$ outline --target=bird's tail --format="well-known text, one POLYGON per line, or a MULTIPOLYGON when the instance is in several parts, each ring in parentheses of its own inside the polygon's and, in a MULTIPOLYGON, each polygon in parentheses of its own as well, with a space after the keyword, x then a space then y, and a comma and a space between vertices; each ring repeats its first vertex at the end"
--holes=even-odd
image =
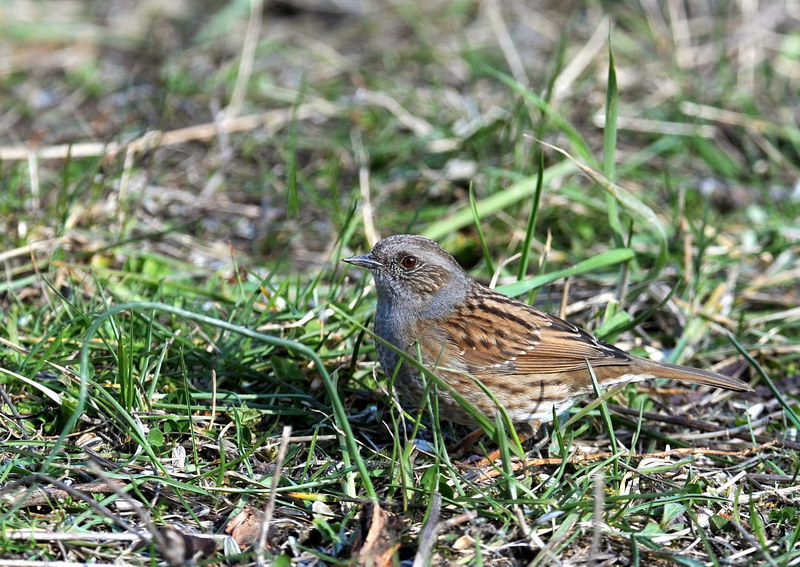
POLYGON ((713 372, 669 363, 663 362, 657 362, 645 359, 638 359, 638 363, 643 369, 657 377, 687 382, 703 384, 736 391, 750 391, 754 390, 748 384, 741 380, 713 372))

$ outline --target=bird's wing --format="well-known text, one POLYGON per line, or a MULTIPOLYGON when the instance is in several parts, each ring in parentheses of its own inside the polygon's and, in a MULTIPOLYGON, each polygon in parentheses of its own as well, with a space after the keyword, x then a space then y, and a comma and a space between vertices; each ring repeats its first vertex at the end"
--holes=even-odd
POLYGON ((448 339, 447 354, 444 358, 452 361, 454 356, 463 360, 463 369, 472 373, 484 371, 501 374, 523 374, 530 375, 585 370, 587 360, 593 366, 628 365, 633 361, 630 356, 613 346, 603 343, 584 330, 566 321, 486 288, 481 288, 481 292, 459 306, 455 313, 439 326, 448 339))

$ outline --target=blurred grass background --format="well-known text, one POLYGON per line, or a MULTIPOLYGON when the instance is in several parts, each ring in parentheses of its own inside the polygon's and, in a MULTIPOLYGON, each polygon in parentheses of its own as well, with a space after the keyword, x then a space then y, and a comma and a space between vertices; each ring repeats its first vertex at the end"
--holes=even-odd
POLYGON ((269 509, 264 560, 282 564, 559 564, 593 559, 611 564, 797 564, 800 536, 797 470, 800 236, 800 7, 795 1, 718 2, 329 1, 6 0, 0 13, 0 255, 0 382, 3 398, 3 557, 42 560, 148 563, 148 554, 168 557, 167 526, 216 544, 204 557, 260 560, 248 547, 264 524, 252 510, 269 509), (562 464, 515 469, 510 458, 486 478, 453 466, 445 448, 465 433, 422 413, 402 414, 375 361, 367 325, 373 299, 368 278, 339 264, 340 256, 366 251, 377 238, 399 232, 423 233, 441 242, 474 276, 573 320, 637 353, 738 373, 757 388, 748 396, 664 387, 631 387, 581 409, 530 455, 562 459, 562 464), (142 551, 100 538, 110 530, 134 538, 131 522, 144 530, 142 551), (730 451, 717 459, 690 454, 632 459, 678 447, 730 451), (707 423, 712 429, 699 434, 697 424, 636 417, 660 412, 707 423), (614 447, 626 450, 596 461, 567 461, 614 447), (633 417, 607 410, 606 403, 635 409, 633 417), (55 493, 71 483, 81 487, 80 494, 55 493), (279 436, 288 424, 293 436, 287 444, 279 436), (76 539, 55 544, 62 531, 76 539))

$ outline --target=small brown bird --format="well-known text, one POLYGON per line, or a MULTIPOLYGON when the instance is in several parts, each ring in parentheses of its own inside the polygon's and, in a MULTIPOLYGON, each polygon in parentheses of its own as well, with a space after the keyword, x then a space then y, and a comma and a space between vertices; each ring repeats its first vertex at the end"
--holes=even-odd
MULTIPOLYGON (((452 256, 433 241, 417 235, 395 235, 379 241, 369 254, 347 258, 342 261, 369 269, 375 279, 378 296, 375 330, 377 335, 416 359, 421 352, 421 362, 490 419, 495 419, 498 407, 474 380, 479 380, 503 406, 514 423, 535 427, 569 408, 579 396, 594 391, 588 364, 601 385, 606 386, 655 378, 665 378, 741 391, 752 390, 745 382, 713 372, 649 360, 628 354, 597 339, 579 327, 479 284, 464 271, 452 256)), ((403 398, 418 403, 425 393, 419 369, 404 361, 397 371, 396 385, 403 398)), ((464 424, 475 424, 473 420, 449 392, 439 387, 439 408, 442 419, 464 424)), ((401 356, 378 342, 377 352, 384 371, 393 377, 401 356)))

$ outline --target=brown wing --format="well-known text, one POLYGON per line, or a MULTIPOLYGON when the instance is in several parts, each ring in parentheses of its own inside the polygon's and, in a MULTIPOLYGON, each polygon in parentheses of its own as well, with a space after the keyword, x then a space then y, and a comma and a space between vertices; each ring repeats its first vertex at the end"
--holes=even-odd
POLYGON ((631 357, 617 348, 599 341, 587 332, 566 321, 481 286, 468 302, 460 306, 458 314, 448 319, 441 329, 447 337, 451 353, 460 355, 465 364, 464 370, 473 373, 482 371, 501 374, 514 374, 533 375, 586 369, 586 359, 593 366, 629 365, 633 361, 631 357))

